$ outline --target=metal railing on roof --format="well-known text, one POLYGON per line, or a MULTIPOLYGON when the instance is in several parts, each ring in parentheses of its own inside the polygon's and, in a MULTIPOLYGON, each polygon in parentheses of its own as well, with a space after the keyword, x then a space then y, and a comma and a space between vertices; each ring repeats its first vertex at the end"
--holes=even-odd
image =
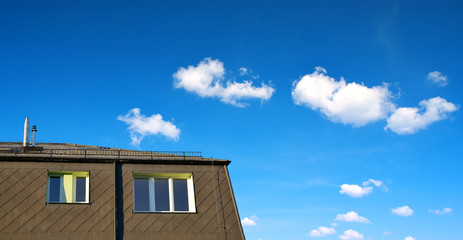
POLYGON ((4 153, 25 154, 45 154, 50 156, 57 155, 78 155, 86 157, 87 156, 104 156, 143 157, 151 157, 149 158, 158 157, 201 157, 203 153, 199 152, 173 151, 139 151, 116 149, 94 148, 54 149, 35 147, 0 147, 0 154, 4 153))

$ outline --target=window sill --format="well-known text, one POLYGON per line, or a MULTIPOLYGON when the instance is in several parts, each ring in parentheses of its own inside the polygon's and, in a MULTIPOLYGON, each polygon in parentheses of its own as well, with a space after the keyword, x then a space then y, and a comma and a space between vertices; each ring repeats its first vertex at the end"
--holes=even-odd
POLYGON ((156 211, 152 212, 148 211, 133 211, 132 209, 132 213, 137 214, 197 214, 197 212, 196 211, 192 212, 186 211, 156 211))
POLYGON ((47 202, 44 204, 49 205, 49 204, 52 205, 90 205, 93 203, 81 202, 69 202, 71 203, 65 202, 47 202))

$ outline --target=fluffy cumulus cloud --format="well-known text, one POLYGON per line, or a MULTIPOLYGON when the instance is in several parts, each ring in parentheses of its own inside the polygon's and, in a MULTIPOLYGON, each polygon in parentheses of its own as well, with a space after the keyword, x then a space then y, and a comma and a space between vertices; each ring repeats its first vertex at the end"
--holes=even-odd
POLYGON ((304 76, 298 81, 294 82, 294 88, 292 92, 293 101, 298 105, 304 105, 314 110, 318 110, 332 121, 346 124, 350 124, 357 127, 366 125, 368 123, 387 118, 388 114, 395 108, 394 104, 390 101, 391 97, 391 93, 386 86, 379 86, 369 87, 355 82, 347 83, 342 77, 339 82, 326 74, 326 70, 321 67, 317 67, 315 72, 304 76))
POLYGON ((334 228, 330 228, 321 226, 316 229, 309 231, 311 232, 306 235, 313 237, 324 237, 330 235, 337 233, 336 232, 334 228))
POLYGON ((132 140, 132 144, 138 146, 144 137, 152 135, 163 135, 166 137, 176 141, 178 140, 180 134, 180 130, 171 122, 163 120, 162 116, 159 114, 155 114, 149 117, 141 114, 139 108, 135 108, 130 110, 127 114, 123 116, 121 115, 117 117, 117 119, 129 125, 128 129, 132 140))
POLYGON ((358 213, 354 211, 351 211, 345 214, 338 214, 335 219, 335 221, 346 222, 355 222, 366 223, 370 223, 370 221, 366 218, 358 215, 358 213))
POLYGON ((379 180, 370 179, 368 180, 363 182, 361 186, 355 184, 349 185, 351 184, 345 184, 341 185, 341 189, 340 192, 341 194, 345 194, 351 197, 361 198, 373 192, 373 187, 377 187, 382 189, 384 191, 388 191, 388 188, 385 186, 383 181, 379 180))
POLYGON ((256 226, 257 224, 257 222, 255 222, 259 219, 258 217, 254 215, 255 216, 248 217, 250 218, 246 217, 245 218, 241 220, 242 225, 247 226, 256 226))
POLYGON ((345 194, 351 197, 361 198, 369 194, 373 191, 373 187, 367 186, 369 187, 362 187, 358 185, 352 184, 354 185, 345 184, 341 185, 341 187, 340 194, 345 194))
POLYGON ((453 212, 454 211, 450 208, 444 208, 441 210, 437 209, 433 210, 434 209, 429 209, 429 212, 434 213, 438 215, 443 215, 452 214, 453 212))
POLYGON ((438 71, 434 71, 429 73, 426 78, 432 83, 434 84, 442 87, 447 85, 448 83, 448 77, 444 75, 440 72, 438 71))
POLYGON ((405 237, 404 240, 415 240, 417 239, 411 236, 407 236, 409 237, 405 237))
POLYGON ((364 236, 358 232, 354 230, 351 229, 344 232, 343 235, 341 235, 338 237, 342 240, 363 240, 364 238, 364 236))
MULTIPOLYGON (((189 66, 186 68, 180 67, 177 72, 173 75, 174 79, 174 87, 179 88, 183 88, 188 91, 197 94, 201 97, 214 97, 219 98, 222 102, 234 105, 240 107, 244 107, 248 104, 241 101, 248 99, 258 99, 263 101, 270 99, 275 91, 275 89, 263 82, 260 87, 253 86, 253 81, 235 82, 237 81, 224 81, 225 70, 223 62, 217 59, 206 58, 200 62, 197 66, 189 66)), ((240 69, 240 73, 247 74, 248 70, 240 69)))
POLYGON ((395 215, 407 217, 413 215, 414 211, 408 206, 401 206, 403 207, 399 207, 391 209, 391 212, 395 214, 395 215))
POLYGON ((397 109, 387 120, 387 125, 384 129, 389 129, 394 132, 398 134, 413 134, 419 130, 427 128, 431 124, 437 121, 442 120, 448 118, 449 113, 453 112, 457 110, 457 106, 451 102, 447 102, 444 98, 439 97, 435 97, 430 99, 419 102, 420 108, 412 107, 402 107, 397 109))

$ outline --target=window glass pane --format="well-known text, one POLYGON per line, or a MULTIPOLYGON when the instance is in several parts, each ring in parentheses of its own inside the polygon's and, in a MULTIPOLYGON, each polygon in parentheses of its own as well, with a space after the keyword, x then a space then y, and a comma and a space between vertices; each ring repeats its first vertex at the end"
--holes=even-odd
POLYGON ((50 176, 49 179, 49 202, 59 202, 60 200, 60 182, 61 177, 59 176, 50 176))
POLYGON ((173 181, 174 195, 174 205, 175 211, 187 211, 189 210, 188 201, 188 193, 187 180, 185 179, 174 179, 173 181))
POLYGON ((147 179, 134 179, 134 201, 135 206, 134 207, 135 211, 148 211, 150 210, 149 197, 149 180, 147 179))
POLYGON ((168 211, 170 210, 169 203, 169 192, 168 179, 155 179, 155 211, 168 211))
POLYGON ((86 178, 84 177, 76 177, 76 202, 86 202, 86 178))

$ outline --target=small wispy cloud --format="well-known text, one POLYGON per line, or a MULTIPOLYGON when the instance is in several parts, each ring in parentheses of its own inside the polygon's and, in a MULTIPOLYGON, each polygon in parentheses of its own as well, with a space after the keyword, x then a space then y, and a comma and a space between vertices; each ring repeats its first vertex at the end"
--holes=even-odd
POLYGON ((126 115, 121 115, 117 117, 117 119, 129 125, 128 129, 130 133, 131 140, 133 145, 139 146, 144 137, 152 135, 162 135, 175 141, 177 141, 180 134, 180 130, 171 122, 163 120, 162 116, 159 114, 154 114, 148 117, 140 113, 141 111, 138 107, 130 110, 126 115))
POLYGON ((373 192, 373 188, 371 185, 375 186, 376 187, 380 187, 383 191, 387 191, 388 190, 386 186, 384 185, 383 181, 379 180, 370 179, 362 183, 363 187, 355 184, 342 184, 340 188, 341 188, 340 192, 341 194, 345 194, 351 197, 353 197, 360 198, 368 195, 373 192))
POLYGON ((363 240, 364 238, 364 236, 358 232, 354 230, 351 229, 344 232, 343 235, 341 235, 338 237, 342 240, 363 240))
MULTIPOLYGON (((275 91, 274 88, 264 83, 262 83, 260 87, 253 86, 253 81, 248 81, 238 82, 229 80, 224 82, 225 70, 223 62, 217 59, 206 58, 200 62, 197 66, 189 66, 186 68, 180 67, 174 75, 174 88, 184 88, 186 91, 194 93, 202 97, 212 97, 219 98, 222 102, 239 107, 246 107, 248 104, 242 101, 248 99, 258 99, 262 101, 270 99, 275 91)), ((240 74, 249 72, 245 67, 242 71, 240 68, 240 74)))
POLYGON ((250 218, 246 217, 245 218, 241 220, 242 225, 245 226, 256 226, 257 224, 257 222, 256 221, 260 219, 256 216, 254 215, 250 217, 248 217, 250 218))
POLYGON ((408 206, 401 206, 403 207, 399 207, 391 209, 391 212, 396 215, 401 216, 407 217, 413 215, 414 211, 408 206))
POLYGON ((385 232, 384 230, 383 235, 392 235, 392 232, 386 231, 385 232))
POLYGON ((336 232, 334 228, 330 228, 322 226, 321 226, 316 229, 311 230, 310 233, 307 234, 307 236, 314 237, 325 237, 329 235, 335 234, 336 232))
POLYGON ((344 124, 350 124, 356 127, 360 127, 372 122, 387 118, 388 114, 394 110, 395 106, 391 101, 392 94, 386 85, 370 87, 355 82, 347 83, 342 77, 339 82, 326 74, 326 70, 321 67, 317 67, 314 73, 305 75, 300 80, 293 83, 292 97, 295 105, 303 105, 314 110, 318 110, 330 120, 334 122, 340 122, 344 124))
POLYGON ((450 208, 443 208, 442 210, 436 209, 435 210, 431 209, 427 210, 430 212, 438 215, 446 215, 454 213, 452 212, 454 211, 450 208))
POLYGON ((447 118, 450 113, 455 111, 459 108, 455 104, 448 102, 443 98, 439 97, 435 97, 430 99, 419 102, 420 108, 412 107, 402 107, 397 109, 387 120, 387 125, 384 129, 389 129, 394 132, 401 135, 406 134, 411 134, 415 133, 420 130, 426 128, 433 123, 447 118))
POLYGON ((243 67, 241 67, 240 69, 239 67, 239 72, 240 76, 243 76, 248 75, 248 69, 243 67))
POLYGON ((240 67, 238 71, 240 76, 245 77, 243 76, 249 77, 253 79, 258 79, 261 77, 258 75, 253 73, 253 71, 251 69, 243 67, 240 67))
POLYGON ((407 236, 409 237, 405 237, 404 240, 415 240, 417 239, 411 236, 407 236))
POLYGON ((382 189, 384 191, 388 191, 388 188, 385 186, 384 181, 380 180, 369 179, 369 180, 363 182, 362 184, 364 187, 368 186, 372 184, 377 187, 382 189))
POLYGON ((371 223, 369 222, 371 221, 366 218, 358 215, 358 213, 354 211, 351 211, 345 214, 338 214, 334 220, 336 221, 345 222, 354 222, 367 223, 371 223))
POLYGON ((432 71, 434 72, 430 72, 426 77, 427 80, 431 82, 431 83, 442 87, 447 85, 448 83, 448 78, 447 76, 442 74, 441 72, 437 71, 432 71))

